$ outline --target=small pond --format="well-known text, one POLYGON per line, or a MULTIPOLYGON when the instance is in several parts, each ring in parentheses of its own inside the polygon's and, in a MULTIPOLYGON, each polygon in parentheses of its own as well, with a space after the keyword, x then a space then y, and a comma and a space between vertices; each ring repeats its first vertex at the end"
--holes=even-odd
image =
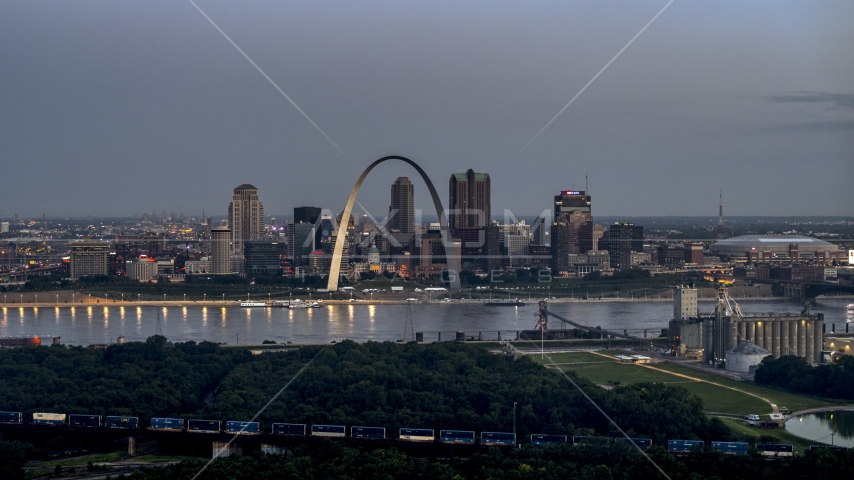
POLYGON ((826 412, 811 413, 792 418, 785 423, 786 430, 795 435, 814 441, 822 443, 848 447, 854 447, 854 411, 828 411, 826 412))

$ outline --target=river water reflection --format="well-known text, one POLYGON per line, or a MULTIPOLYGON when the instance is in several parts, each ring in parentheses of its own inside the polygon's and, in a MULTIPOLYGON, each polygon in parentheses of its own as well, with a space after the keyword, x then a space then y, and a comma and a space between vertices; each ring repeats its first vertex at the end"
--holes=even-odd
MULTIPOLYGON (((534 328, 537 308, 535 301, 523 307, 486 307, 479 303, 462 303, 395 305, 376 305, 354 304, 330 305, 315 309, 290 310, 281 308, 199 307, 137 307, 132 304, 123 306, 59 307, 3 307, 0 311, 0 336, 60 336, 64 344, 83 345, 115 342, 118 336, 124 336, 127 341, 143 340, 155 333, 159 316, 163 334, 172 341, 204 340, 227 343, 260 343, 264 340, 300 343, 324 343, 334 340, 350 339, 358 341, 402 339, 407 312, 410 307, 415 332, 425 332, 425 341, 436 340, 438 332, 443 332, 442 340, 453 340, 452 332, 461 331, 476 337, 481 331, 484 339, 496 338, 496 331, 502 331, 504 338, 512 332, 534 328)), ((628 332, 642 337, 645 329, 650 337, 658 336, 672 317, 672 302, 559 303, 551 302, 550 309, 583 324, 628 332)), ((849 300, 823 300, 811 311, 824 313, 829 333, 831 322, 836 324, 837 331, 844 331, 849 300)), ((744 313, 799 313, 801 305, 781 300, 741 301, 744 313)), ((710 311, 714 304, 701 302, 700 311, 710 311)), ((551 320, 550 329, 562 328, 559 321, 551 320)))
POLYGON ((786 430, 795 435, 818 442, 848 447, 854 447, 854 411, 831 411, 808 414, 793 418, 787 421, 785 425, 786 430))

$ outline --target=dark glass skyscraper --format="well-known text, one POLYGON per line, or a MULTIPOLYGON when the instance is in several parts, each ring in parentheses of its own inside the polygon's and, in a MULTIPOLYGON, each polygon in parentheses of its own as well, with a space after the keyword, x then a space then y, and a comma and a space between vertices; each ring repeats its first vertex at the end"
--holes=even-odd
POLYGON ((389 209, 389 214, 393 214, 388 223, 391 232, 411 235, 414 231, 414 186, 408 177, 398 177, 391 187, 391 201, 389 209))
POLYGON ((609 244, 610 264, 612 268, 627 269, 631 268, 631 252, 643 252, 643 227, 632 223, 618 222, 610 226, 609 233, 609 244))
POLYGON ((485 173, 475 173, 471 168, 464 173, 456 173, 451 175, 449 186, 450 199, 449 204, 449 223, 452 233, 459 228, 482 228, 491 224, 491 184, 489 174, 485 173))
POLYGON ((321 208, 317 207, 305 206, 300 207, 294 207, 294 223, 306 223, 315 224, 319 218, 321 214, 321 208))

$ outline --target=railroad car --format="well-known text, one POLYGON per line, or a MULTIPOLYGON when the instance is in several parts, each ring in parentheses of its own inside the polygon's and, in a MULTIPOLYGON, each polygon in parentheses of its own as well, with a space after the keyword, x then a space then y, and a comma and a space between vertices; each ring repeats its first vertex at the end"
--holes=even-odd
POLYGON ((353 426, 351 429, 351 438, 372 439, 385 439, 385 428, 379 427, 375 427, 353 426))
POLYGON ((705 448, 705 443, 701 440, 668 440, 668 451, 677 453, 682 452, 699 451, 703 451, 705 448))
POLYGON ((311 425, 311 436, 330 437, 346 437, 346 426, 326 425, 311 425))
POLYGON ((475 431, 440 430, 440 443, 459 444, 475 444, 475 431))
POLYGON ((150 422, 150 429, 154 430, 173 431, 183 431, 184 427, 184 420, 179 418, 152 418, 150 422))
POLYGON ((272 434, 279 435, 302 436, 306 435, 306 424, 275 423, 272 426, 272 434))
POLYGON ((23 416, 21 412, 10 412, 0 411, 0 423, 7 424, 21 424, 23 416))
POLYGON ((45 413, 33 413, 33 423, 43 425, 62 425, 66 424, 67 418, 67 414, 45 413))
POLYGON ((101 427, 103 424, 102 417, 99 415, 77 414, 69 414, 68 417, 68 423, 70 426, 83 427, 101 427))
POLYGON ((139 428, 139 417, 117 416, 105 416, 105 426, 108 428, 121 428, 134 429, 139 428))
POLYGON ((836 452, 847 452, 849 447, 845 447, 838 445, 810 445, 810 450, 821 450, 825 449, 832 450, 836 452))
POLYGON ((550 445, 555 445, 565 443, 567 443, 567 436, 563 435, 536 434, 535 434, 531 434, 531 444, 535 446, 550 445))
POLYGON ((748 450, 748 443, 744 442, 734 442, 713 441, 711 444, 711 449, 719 451, 725 454, 747 454, 748 450))
POLYGON ((221 429, 221 422, 218 420, 189 419, 187 425, 187 431, 197 433, 220 433, 221 429))
POLYGON ((624 437, 615 437, 614 439, 615 443, 623 442, 631 445, 632 441, 639 448, 644 451, 648 449, 652 444, 651 439, 639 438, 631 438, 631 439, 624 437))
POLYGON ((498 446, 514 446, 516 443, 516 437, 515 433, 497 432, 481 432, 481 445, 498 446))
POLYGON ((419 442, 431 442, 435 441, 435 431, 431 429, 405 428, 401 428, 399 431, 399 438, 404 441, 419 442))
POLYGON ((261 433, 259 422, 237 421, 226 421, 225 433, 244 435, 257 435, 261 433))
POLYGON ((613 441, 607 437, 585 436, 573 436, 572 439, 573 444, 596 443, 607 443, 613 441))
POLYGON ((792 457, 794 453, 793 445, 789 444, 773 444, 758 443, 754 446, 763 456, 774 457, 792 457))

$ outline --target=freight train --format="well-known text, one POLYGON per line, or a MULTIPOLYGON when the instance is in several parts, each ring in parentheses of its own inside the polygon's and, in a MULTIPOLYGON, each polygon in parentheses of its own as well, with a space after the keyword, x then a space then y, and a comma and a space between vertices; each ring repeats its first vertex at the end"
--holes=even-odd
MULTIPOLYGON (((250 421, 191 419, 156 417, 150 419, 148 430, 210 434, 257 435, 268 433, 275 436, 348 438, 363 440, 396 440, 406 442, 495 446, 518 446, 516 434, 508 432, 482 432, 478 441, 475 431, 455 430, 440 430, 438 437, 435 430, 422 428, 400 428, 397 437, 388 437, 384 427, 357 426, 349 427, 340 425, 273 423, 268 432, 262 431, 259 422, 250 421)), ((143 428, 138 417, 79 414, 33 413, 31 424, 38 425, 138 430, 143 428)), ((572 436, 571 444, 581 446, 599 443, 630 443, 645 451, 653 445, 652 440, 647 438, 572 436)), ((666 446, 668 451, 677 455, 703 451, 707 448, 703 440, 668 440, 666 446)), ((758 443, 753 447, 763 455, 774 458, 793 456, 793 446, 789 444, 776 444, 758 443)), ((711 450, 733 455, 748 454, 749 444, 745 442, 732 442, 712 441, 710 445, 711 450)), ((530 444, 536 446, 568 444, 569 437, 564 435, 542 434, 531 434, 530 444)), ((0 411, 0 424, 24 424, 24 413, 0 411)), ((832 448, 815 445, 810 448, 832 448)), ((844 446, 834 448, 847 450, 844 446)))

